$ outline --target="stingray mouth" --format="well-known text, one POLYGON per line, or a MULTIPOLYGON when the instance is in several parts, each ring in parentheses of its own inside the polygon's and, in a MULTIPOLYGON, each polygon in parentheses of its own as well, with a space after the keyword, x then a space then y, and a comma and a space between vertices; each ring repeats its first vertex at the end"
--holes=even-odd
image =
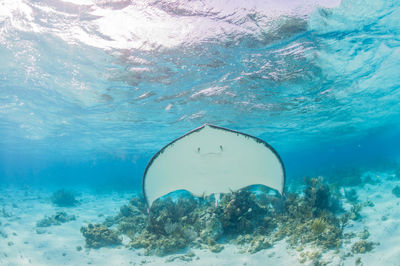
POLYGON ((198 154, 205 155, 214 155, 221 154, 224 150, 223 145, 219 145, 218 148, 215 148, 212 150, 203 151, 205 150, 204 148, 202 149, 201 147, 197 147, 196 151, 198 154))

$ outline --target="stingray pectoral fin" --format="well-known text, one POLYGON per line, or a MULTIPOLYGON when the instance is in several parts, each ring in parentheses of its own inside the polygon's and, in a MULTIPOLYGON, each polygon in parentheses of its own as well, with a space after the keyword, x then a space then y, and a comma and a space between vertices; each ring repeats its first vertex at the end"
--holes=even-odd
POLYGON ((146 168, 143 180, 143 192, 149 206, 160 197, 174 191, 184 189, 196 196, 209 195, 215 193, 227 193, 251 185, 258 184, 267 186, 276 190, 282 194, 285 180, 285 173, 282 161, 277 153, 272 147, 262 140, 252 136, 228 129, 206 124, 186 134, 167 145, 153 156, 146 168))

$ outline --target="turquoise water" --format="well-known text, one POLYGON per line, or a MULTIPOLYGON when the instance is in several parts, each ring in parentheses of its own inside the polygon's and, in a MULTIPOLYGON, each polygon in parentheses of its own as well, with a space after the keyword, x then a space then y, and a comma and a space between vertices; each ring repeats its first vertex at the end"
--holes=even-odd
POLYGON ((81 5, 70 2, 3 2, 0 18, 0 53, 2 60, 0 68, 0 143, 1 147, 0 176, 8 182, 91 182, 135 182, 140 179, 146 162, 154 152, 175 138, 204 123, 210 123, 238 130, 265 139, 281 153, 289 174, 296 171, 342 164, 359 164, 397 160, 400 108, 398 104, 400 79, 397 73, 400 66, 399 41, 399 4, 395 1, 345 1, 335 8, 282 7, 280 16, 270 14, 264 4, 254 2, 231 7, 214 5, 208 2, 187 4, 172 2, 136 3, 91 1, 81 5), (300 157, 303 152, 308 154, 306 162, 300 157))
POLYGON ((273 146, 281 156, 286 168, 288 180, 301 180, 305 176, 330 176, 339 180, 352 171, 397 170, 400 156, 400 38, 400 2, 387 0, 302 1, 298 2, 260 1, 217 2, 211 1, 27 1, 0 1, 0 181, 2 186, 69 187, 78 191, 80 187, 122 191, 140 191, 143 172, 152 155, 172 140, 205 123, 209 123, 236 130, 261 138, 273 146))

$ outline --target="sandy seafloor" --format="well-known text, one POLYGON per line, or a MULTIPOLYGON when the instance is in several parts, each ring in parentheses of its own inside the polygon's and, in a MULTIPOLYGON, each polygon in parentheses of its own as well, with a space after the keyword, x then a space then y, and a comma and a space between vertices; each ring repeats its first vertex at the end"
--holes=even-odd
MULTIPOLYGON (((123 245, 111 248, 87 249, 80 228, 88 223, 102 223, 106 216, 118 214, 120 206, 127 203, 133 193, 100 193, 88 190, 79 191, 77 198, 81 203, 76 207, 68 208, 55 207, 49 199, 54 189, 42 189, 31 187, 1 187, 0 192, 0 265, 155 265, 167 264, 172 265, 312 265, 311 261, 300 263, 300 252, 288 247, 284 239, 271 248, 260 251, 254 254, 243 253, 241 248, 228 244, 220 253, 213 253, 209 250, 191 249, 196 254, 192 261, 188 262, 176 258, 186 253, 170 255, 164 257, 144 256, 142 250, 132 250, 123 245), (37 234, 36 222, 46 215, 53 215, 57 211, 65 211, 76 216, 76 220, 59 225, 43 228, 44 232, 37 234), (82 250, 78 251, 76 246, 82 246, 82 250)), ((346 242, 338 253, 333 250, 323 253, 321 260, 331 265, 355 265, 356 259, 361 258, 361 265, 400 265, 400 199, 391 193, 395 186, 400 184, 399 178, 390 173, 374 173, 378 180, 377 184, 367 184, 356 187, 360 202, 370 201, 374 202, 374 207, 364 207, 361 212, 363 218, 358 221, 352 221, 346 228, 345 232, 352 231, 360 232, 367 227, 370 233, 369 241, 380 242, 371 252, 349 256, 344 255, 350 252, 352 243, 360 239, 356 237, 346 242)), ((350 204, 344 201, 344 208, 349 208, 350 204)), ((126 238, 122 243, 127 244, 130 240, 126 238)), ((313 250, 313 246, 305 249, 313 250)))

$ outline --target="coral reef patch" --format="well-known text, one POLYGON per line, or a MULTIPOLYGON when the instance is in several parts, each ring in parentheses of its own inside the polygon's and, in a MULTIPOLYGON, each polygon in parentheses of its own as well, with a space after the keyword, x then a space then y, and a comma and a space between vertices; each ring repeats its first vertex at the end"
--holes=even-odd
POLYGON ((53 193, 53 194, 51 197, 51 202, 55 205, 61 207, 70 207, 74 206, 78 204, 78 202, 75 198, 74 194, 70 191, 69 191, 62 189, 53 193))
MULTIPOLYGON (((363 207, 372 205, 372 203, 360 203, 355 192, 350 190, 346 194, 340 192, 338 187, 328 185, 322 177, 305 179, 305 184, 302 191, 287 192, 285 198, 273 193, 257 190, 251 187, 223 195, 216 206, 214 196, 205 198, 181 197, 167 196, 155 201, 148 213, 143 197, 138 196, 133 197, 128 204, 121 207, 119 213, 114 217, 107 217, 102 225, 89 225, 81 229, 88 247, 98 247, 103 245, 104 239, 99 239, 100 231, 107 232, 107 237, 112 236, 113 241, 107 242, 112 244, 119 243, 118 235, 126 235, 130 240, 127 246, 133 249, 144 249, 144 255, 164 256, 178 252, 186 252, 192 248, 208 249, 212 252, 221 252, 224 248, 224 244, 229 243, 237 245, 243 252, 254 253, 273 247, 277 242, 283 240, 287 242, 288 246, 300 252, 306 247, 313 247, 314 251, 302 251, 299 261, 305 261, 310 260, 317 263, 324 250, 341 250, 345 239, 354 238, 357 234, 352 232, 344 234, 344 229, 353 220, 362 219, 360 212, 363 207), (348 204, 347 210, 342 206, 345 199, 348 204), (116 228, 115 232, 110 227, 116 228)), ((361 241, 351 249, 353 253, 367 252, 372 250, 371 245, 365 239, 369 237, 369 232, 365 229, 360 235, 361 241)), ((179 256, 175 258, 190 259, 183 256, 179 256)))
POLYGON ((119 245, 122 241, 119 237, 117 232, 111 229, 110 229, 103 225, 99 224, 94 224, 94 225, 89 223, 88 226, 81 227, 80 232, 81 230, 81 232, 85 238, 86 246, 89 248, 97 248, 109 246, 119 245))

